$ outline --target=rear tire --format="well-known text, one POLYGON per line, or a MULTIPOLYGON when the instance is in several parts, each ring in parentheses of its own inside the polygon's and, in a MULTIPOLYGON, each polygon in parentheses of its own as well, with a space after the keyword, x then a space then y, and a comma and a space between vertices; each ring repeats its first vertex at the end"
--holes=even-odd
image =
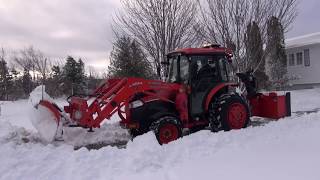
POLYGON ((180 138, 182 134, 182 130, 180 120, 175 117, 170 116, 166 116, 162 118, 161 118, 157 121, 154 122, 151 127, 151 130, 153 130, 158 141, 160 145, 167 144, 180 138))
POLYGON ((216 132, 220 130, 223 130, 228 131, 234 129, 239 129, 247 127, 248 124, 250 120, 250 115, 248 106, 245 100, 240 96, 236 94, 226 94, 221 96, 215 101, 215 102, 211 104, 209 111, 210 126, 212 131, 216 132))

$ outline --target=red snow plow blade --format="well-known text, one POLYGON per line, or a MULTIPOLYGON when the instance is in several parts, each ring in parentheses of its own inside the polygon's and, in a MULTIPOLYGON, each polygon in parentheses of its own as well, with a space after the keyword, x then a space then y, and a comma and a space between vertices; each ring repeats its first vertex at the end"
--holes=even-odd
POLYGON ((59 124, 61 116, 61 112, 57 105, 54 104, 50 102, 45 100, 41 100, 38 106, 42 106, 48 109, 54 116, 54 118, 57 124, 59 124))
POLYGON ((44 140, 48 142, 51 142, 57 138, 57 134, 61 118, 61 112, 60 112, 58 107, 54 104, 49 101, 45 100, 41 100, 37 106, 36 105, 32 116, 32 123, 35 128, 36 128, 40 135, 43 139, 44 140))

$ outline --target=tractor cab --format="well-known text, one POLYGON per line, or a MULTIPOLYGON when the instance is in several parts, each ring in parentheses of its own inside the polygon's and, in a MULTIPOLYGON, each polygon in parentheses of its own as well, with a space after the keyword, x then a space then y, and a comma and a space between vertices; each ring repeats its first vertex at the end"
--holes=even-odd
POLYGON ((212 45, 201 48, 193 48, 177 50, 173 52, 169 53, 167 58, 168 72, 166 81, 169 83, 176 83, 185 85, 190 89, 189 96, 189 100, 190 112, 191 117, 196 118, 200 117, 205 111, 205 104, 208 96, 213 89, 219 85, 234 82, 234 77, 231 64, 231 58, 232 56, 231 51, 226 48, 222 48, 217 45, 212 45))
POLYGON ((204 78, 209 78, 215 81, 220 82, 226 82, 230 80, 230 76, 233 76, 231 69, 231 63, 232 53, 228 49, 219 47, 217 44, 212 46, 207 46, 203 48, 193 48, 177 50, 172 52, 168 54, 167 59, 168 70, 167 78, 167 82, 172 83, 179 83, 190 84, 191 80, 198 80, 204 78))

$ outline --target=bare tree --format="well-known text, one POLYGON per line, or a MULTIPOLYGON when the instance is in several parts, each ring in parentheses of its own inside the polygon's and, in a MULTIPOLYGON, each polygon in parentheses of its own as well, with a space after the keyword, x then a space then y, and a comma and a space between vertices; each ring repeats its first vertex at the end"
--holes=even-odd
POLYGON ((46 57, 40 52, 39 51, 38 57, 34 59, 34 63, 36 71, 38 71, 41 75, 43 81, 44 83, 47 78, 47 75, 50 70, 52 66, 50 59, 49 59, 46 57))
POLYGON ((98 79, 99 78, 99 74, 97 69, 93 66, 89 65, 90 66, 87 66, 88 77, 90 78, 94 78, 98 79))
POLYGON ((23 49, 25 50, 15 51, 13 53, 12 59, 15 64, 18 65, 19 68, 23 70, 27 70, 29 71, 33 70, 35 66, 33 65, 32 61, 27 52, 27 49, 23 49))
POLYGON ((245 58, 246 51, 245 50, 245 34, 247 25, 254 21, 259 25, 265 45, 266 41, 266 30, 268 19, 275 15, 280 20, 284 27, 285 31, 287 31, 297 15, 297 0, 270 0, 272 1, 261 0, 198 0, 198 3, 201 8, 201 20, 200 18, 201 25, 197 32, 203 39, 221 44, 233 49, 235 56, 235 62, 240 72, 246 70, 249 66, 245 58))
MULTIPOLYGON (((291 26, 298 14, 297 10, 297 6, 299 2, 298 0, 274 0, 273 2, 272 0, 271 7, 272 5, 268 18, 268 20, 273 16, 277 17, 280 21, 284 29, 284 32, 288 32, 291 26)), ((269 22, 265 22, 266 25, 269 22)))
POLYGON ((198 39, 194 32, 194 28, 197 24, 197 16, 198 8, 196 2, 192 0, 122 0, 122 6, 124 11, 116 16, 114 20, 115 25, 114 32, 117 34, 125 33, 125 34, 133 36, 144 49, 154 64, 157 74, 161 78, 162 71, 161 68, 161 61, 165 61, 167 53, 177 48, 190 47, 198 39))
POLYGON ((27 70, 32 71, 34 81, 36 78, 36 74, 40 73, 42 80, 45 81, 50 70, 52 65, 50 59, 44 55, 44 53, 39 50, 35 49, 31 46, 27 48, 15 53, 13 57, 14 62, 22 68, 27 70))
POLYGON ((0 61, 4 61, 6 56, 6 53, 3 47, 2 47, 0 51, 0 61))

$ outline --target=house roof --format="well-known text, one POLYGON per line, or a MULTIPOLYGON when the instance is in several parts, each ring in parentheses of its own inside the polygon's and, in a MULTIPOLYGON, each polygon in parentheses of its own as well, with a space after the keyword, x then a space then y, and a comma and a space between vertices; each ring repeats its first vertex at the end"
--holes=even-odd
POLYGON ((286 49, 294 48, 303 46, 316 44, 320 44, 320 32, 316 32, 318 33, 314 33, 301 36, 293 38, 286 39, 286 49))

